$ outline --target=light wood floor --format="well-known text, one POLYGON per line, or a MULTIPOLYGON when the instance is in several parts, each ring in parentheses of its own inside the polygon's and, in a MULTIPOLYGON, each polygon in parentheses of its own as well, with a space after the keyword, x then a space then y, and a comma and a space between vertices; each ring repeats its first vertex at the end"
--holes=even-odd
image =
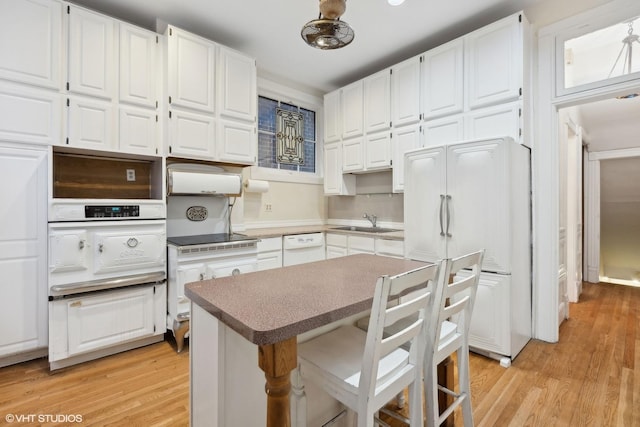
MULTIPOLYGON (((640 426, 640 288, 603 284, 585 284, 580 303, 570 305, 570 319, 561 324, 559 344, 551 344, 535 340, 531 341, 508 369, 501 368, 496 361, 471 354, 472 398, 474 417, 477 426, 640 426)), ((188 426, 188 350, 176 355, 172 342, 165 342, 50 373, 44 358, 0 369, 0 425, 5 425, 5 415, 53 414, 82 415, 83 423, 70 425, 188 426)), ((456 425, 462 425, 458 413, 456 425)))

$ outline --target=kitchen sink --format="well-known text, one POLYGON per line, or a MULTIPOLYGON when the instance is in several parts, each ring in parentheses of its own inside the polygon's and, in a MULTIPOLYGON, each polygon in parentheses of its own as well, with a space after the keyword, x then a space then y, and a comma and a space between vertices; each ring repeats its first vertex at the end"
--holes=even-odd
POLYGON ((400 230, 395 229, 376 227, 370 227, 350 226, 345 226, 341 227, 337 227, 331 228, 335 230, 354 231, 360 232, 377 233, 382 233, 398 231, 400 230))

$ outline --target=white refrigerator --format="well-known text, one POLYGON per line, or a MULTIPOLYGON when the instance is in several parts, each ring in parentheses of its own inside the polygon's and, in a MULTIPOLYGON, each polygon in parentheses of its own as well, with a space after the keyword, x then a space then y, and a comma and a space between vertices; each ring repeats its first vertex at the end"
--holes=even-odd
POLYGON ((405 227, 405 257, 430 262, 458 256, 484 248, 485 252, 480 281, 472 317, 469 344, 474 351, 496 359, 507 366, 531 338, 531 228, 530 151, 509 137, 460 142, 411 150, 405 153, 404 223, 405 227))

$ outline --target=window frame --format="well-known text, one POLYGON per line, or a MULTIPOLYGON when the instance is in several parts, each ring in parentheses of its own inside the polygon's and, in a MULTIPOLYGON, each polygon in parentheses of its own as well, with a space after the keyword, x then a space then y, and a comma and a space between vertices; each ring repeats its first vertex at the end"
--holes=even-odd
MULTIPOLYGON (((258 83, 258 98, 260 96, 286 103, 315 112, 316 131, 315 150, 315 173, 276 169, 258 166, 256 160, 256 165, 251 167, 251 178, 256 179, 284 182, 310 184, 323 185, 323 178, 324 174, 323 147, 324 142, 323 131, 323 98, 318 96, 283 86, 273 82, 259 78, 258 83)), ((258 118, 256 118, 256 131, 259 132, 258 125, 258 118)))

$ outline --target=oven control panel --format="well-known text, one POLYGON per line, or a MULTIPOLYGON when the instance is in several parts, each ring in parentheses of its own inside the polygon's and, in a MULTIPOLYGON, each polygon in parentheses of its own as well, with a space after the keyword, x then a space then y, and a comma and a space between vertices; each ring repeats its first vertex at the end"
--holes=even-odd
POLYGON ((112 205, 108 206, 104 205, 85 205, 85 218, 108 218, 131 217, 140 217, 140 205, 112 205))

